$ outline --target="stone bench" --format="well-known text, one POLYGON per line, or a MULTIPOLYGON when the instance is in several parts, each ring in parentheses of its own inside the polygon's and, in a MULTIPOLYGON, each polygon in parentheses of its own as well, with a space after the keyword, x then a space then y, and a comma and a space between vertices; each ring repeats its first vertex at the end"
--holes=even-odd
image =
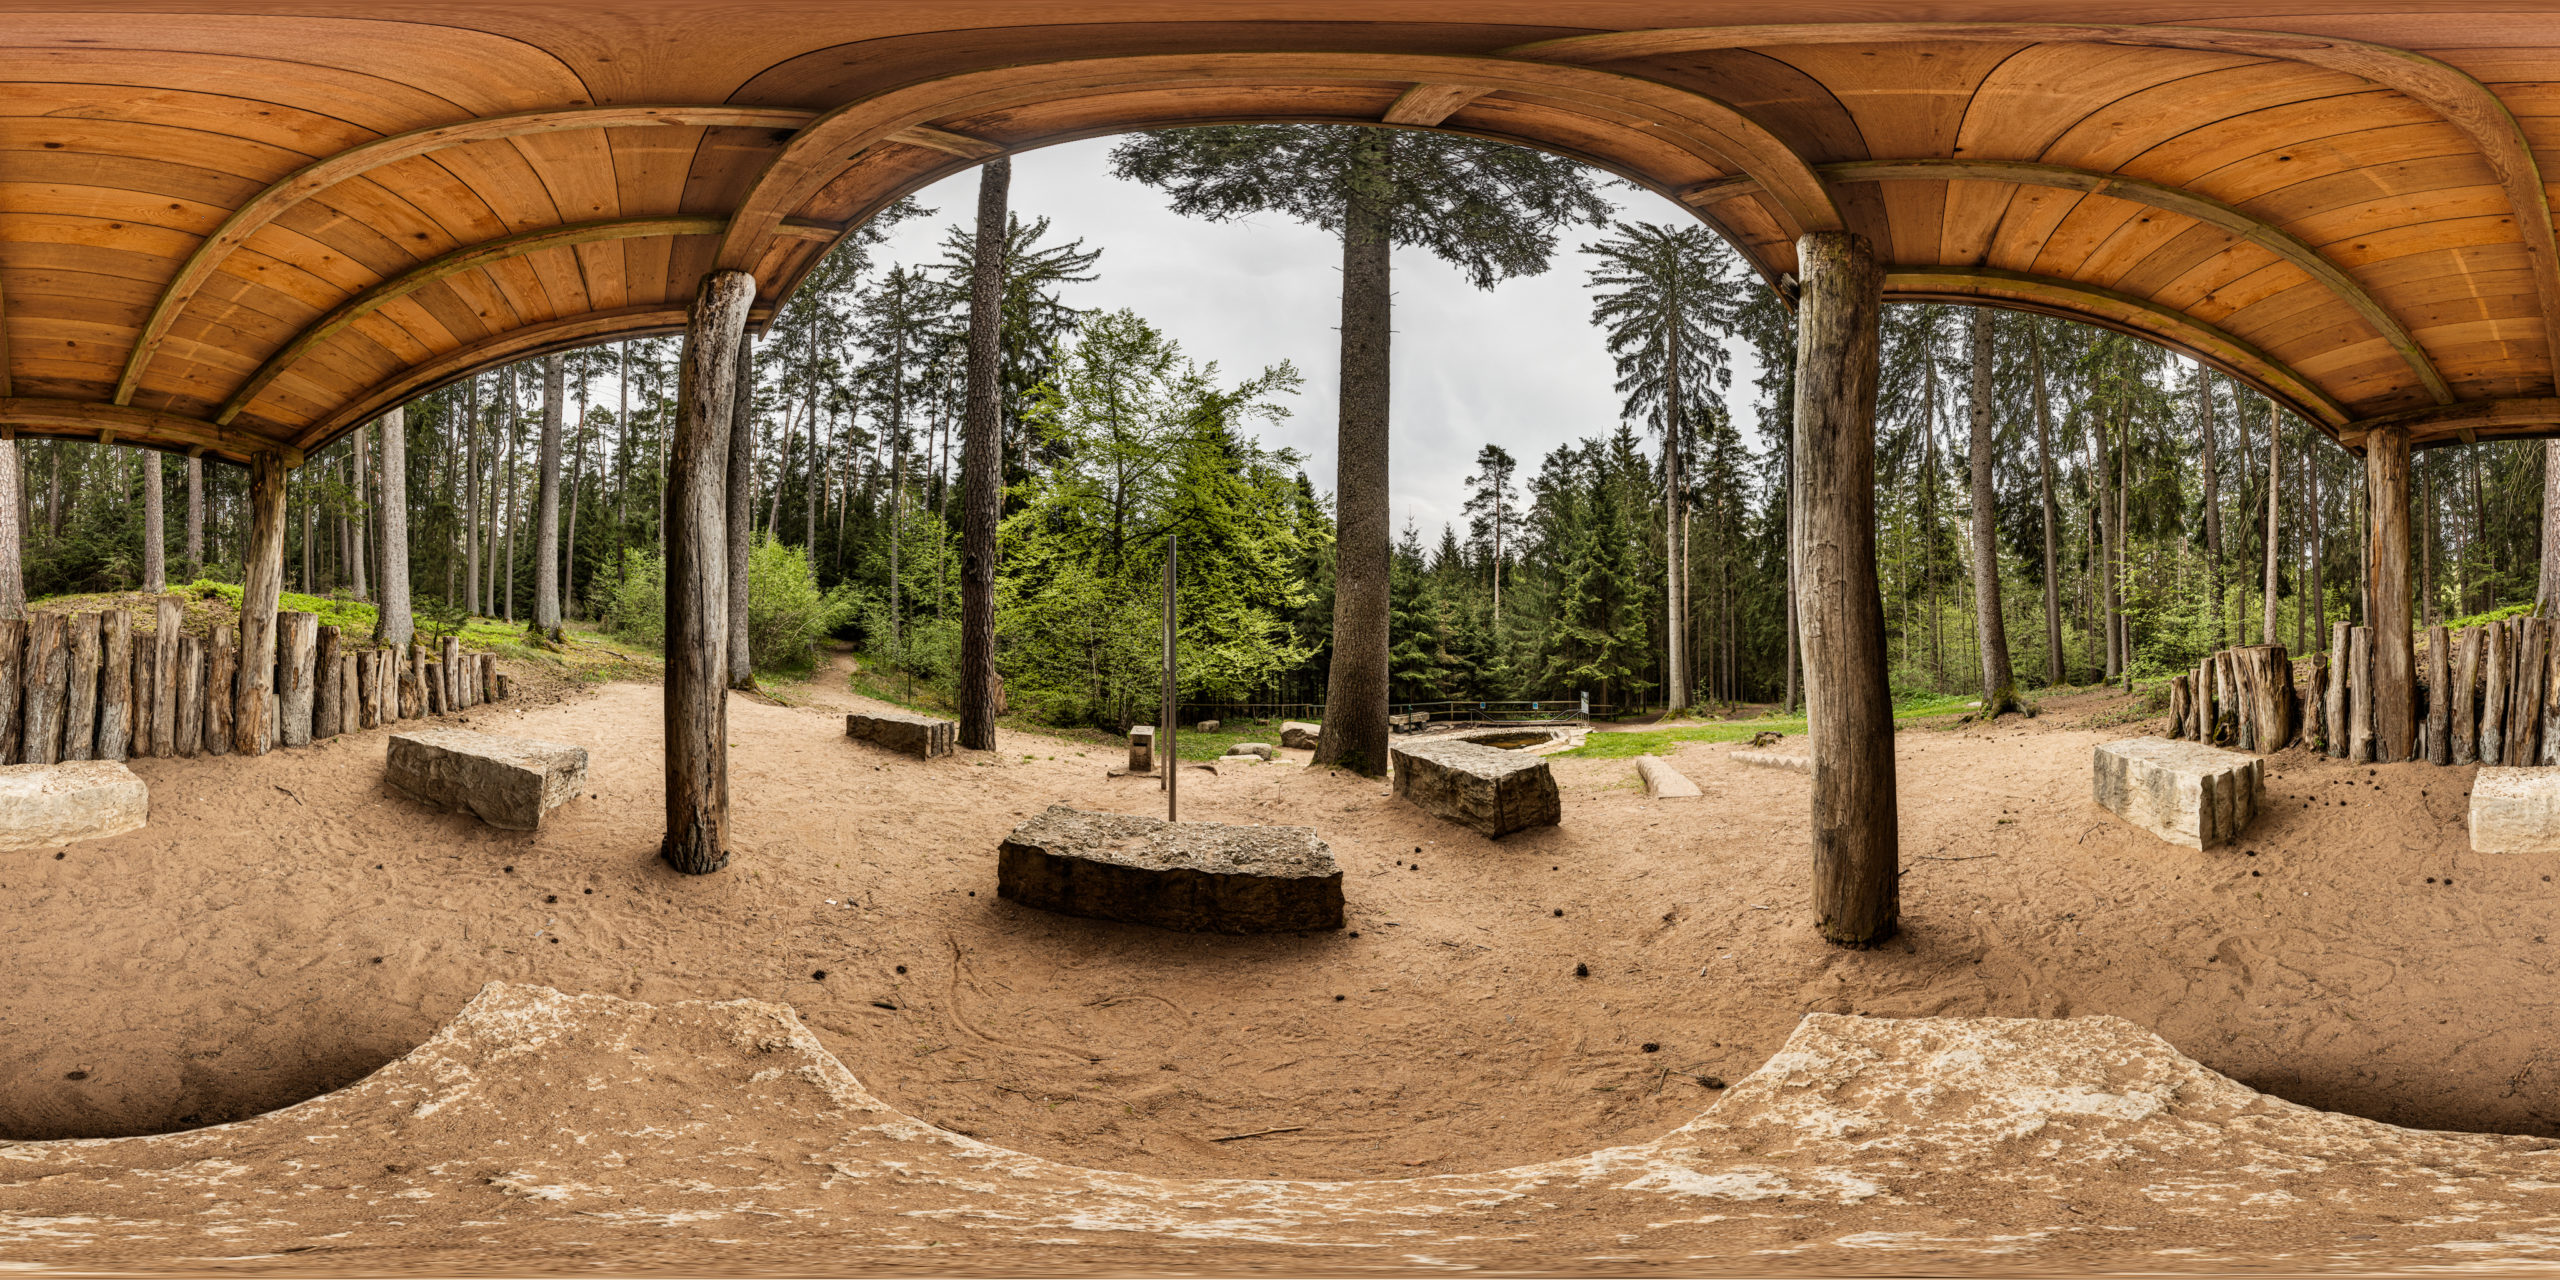
POLYGON ((1421 740, 1392 747, 1393 793, 1439 817, 1495 838, 1533 827, 1557 824, 1560 820, 1560 795, 1545 758, 1447 738, 1421 740))
POLYGON ((886 749, 924 759, 954 754, 956 747, 956 724, 951 721, 894 712, 872 713, 855 712, 846 716, 846 733, 848 737, 868 742, 886 749))
POLYGON ((2471 790, 2468 822, 2472 850, 2484 853, 2560 853, 2560 768, 2482 766, 2477 770, 2471 790))
POLYGON ((1266 762, 1277 758, 1277 749, 1269 744, 1261 743, 1236 743, 1227 748, 1223 755, 1229 757, 1256 757, 1266 762))
POLYGON ((1692 781, 1661 758, 1653 755, 1637 756, 1636 766, 1648 794, 1651 798, 1696 798, 1702 795, 1700 788, 1692 781))
POLYGON ((587 781, 588 755, 584 747, 476 732, 459 728, 435 728, 391 735, 387 743, 386 779, 393 788, 421 802, 473 813, 492 826, 512 830, 537 830, 548 811, 574 797, 587 781))
POLYGON ((1337 929, 1343 925, 1342 874, 1326 845, 1311 828, 1167 822, 1145 816, 1093 813, 1055 804, 1008 835, 998 850, 998 896, 1049 912, 1192 932, 1235 934, 1337 929))
POLYGON ((0 767, 0 851, 63 846, 78 841, 103 838, 141 829, 147 822, 148 788, 124 763, 103 761, 49 764, 30 764, 0 767))
POLYGON ((2129 822, 2171 843, 2203 851, 2236 839, 2255 817, 2264 791, 2261 758, 2188 741, 2146 737, 2101 744, 2093 752, 2093 799, 2129 822))
POLYGON ((1320 738, 1320 726, 1312 723, 1289 721, 1282 724, 1280 730, 1280 746, 1290 749, 1313 749, 1318 746, 1320 738))

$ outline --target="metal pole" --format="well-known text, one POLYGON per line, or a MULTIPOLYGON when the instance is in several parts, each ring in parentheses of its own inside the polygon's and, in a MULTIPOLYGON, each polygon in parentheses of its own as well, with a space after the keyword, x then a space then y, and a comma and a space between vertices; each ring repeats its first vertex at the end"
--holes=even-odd
POLYGON ((1164 762, 1163 784, 1167 799, 1167 821, 1178 821, 1178 754, 1177 749, 1178 690, 1176 636, 1176 586, 1178 578, 1178 536, 1168 534, 1164 579, 1163 616, 1163 676, 1162 703, 1164 762))

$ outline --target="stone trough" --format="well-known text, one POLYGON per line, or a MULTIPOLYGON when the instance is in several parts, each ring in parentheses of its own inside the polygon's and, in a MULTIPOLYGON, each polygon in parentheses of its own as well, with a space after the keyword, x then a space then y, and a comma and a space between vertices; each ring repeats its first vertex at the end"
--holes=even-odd
POLYGON ((865 713, 857 712, 846 715, 846 733, 848 737, 921 759, 952 755, 956 749, 956 724, 952 721, 895 712, 865 713))
POLYGON ((148 818, 148 787, 123 763, 106 761, 0 766, 0 850, 61 847, 77 841, 104 838, 143 828, 148 818))
POLYGON ((449 728, 433 728, 391 735, 386 744, 386 781, 398 791, 422 802, 451 810, 468 810, 493 826, 511 830, 536 831, 549 811, 575 797, 587 780, 588 755, 584 747, 449 728))
MULTIPOLYGON (((2545 1138, 2405 1129, 2283 1102, 2206 1069, 2151 1032, 2117 1019, 1900 1019, 1807 1014, 1768 1062, 1716 1093, 1671 1076, 1695 1116, 1652 1139, 1503 1168, 1472 1168, 1461 1145, 1438 1171, 1373 1180, 1114 1173, 1021 1152, 900 1112, 868 1089, 787 1006, 753 1000, 657 1004, 493 982, 416 1049, 348 1088, 238 1123, 162 1136, 0 1144, 0 1269, 48 1274, 781 1273, 1122 1274, 1575 1273, 1674 1274, 2518 1273, 2549 1268, 2554 1254, 2552 1144, 2545 1138)), ((836 1037, 877 1058, 912 1054, 911 1033, 893 1020, 847 1020, 836 1037)))
POLYGON ((1392 746, 1393 794, 1439 817, 1493 838, 1560 821, 1560 796, 1547 761, 1535 755, 1483 745, 1453 736, 1406 741, 1392 746))
POLYGON ((1243 934, 1337 929, 1343 925, 1342 872, 1312 828, 1167 822, 1137 815, 1093 813, 1055 804, 1008 835, 998 850, 998 895, 1011 902, 1061 914, 1139 924, 1186 932, 1243 934))
POLYGON ((2263 792, 2263 770, 2260 757, 2186 741, 2145 737, 2100 744, 2093 750, 2093 799, 2130 823, 2170 843, 2203 851, 2233 841, 2255 818, 2263 792))

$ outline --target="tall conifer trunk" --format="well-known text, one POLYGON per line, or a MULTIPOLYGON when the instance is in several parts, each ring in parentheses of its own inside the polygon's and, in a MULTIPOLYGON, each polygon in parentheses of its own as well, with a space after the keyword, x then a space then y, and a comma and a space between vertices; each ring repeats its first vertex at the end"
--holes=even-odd
POLYGON ((141 450, 139 460, 142 464, 144 508, 143 551, 143 590, 150 594, 164 593, 167 589, 163 508, 163 489, 159 453, 151 450, 141 450))
POLYGON ((542 638, 556 643, 562 638, 559 569, 559 535, 562 434, 565 412, 564 358, 556 353, 543 359, 542 412, 537 458, 538 478, 535 539, 535 580, 532 628, 542 638))
POLYGON ((969 311, 965 433, 962 462, 963 497, 962 604, 958 743, 968 749, 993 750, 995 741, 994 597, 1000 493, 1000 361, 1010 160, 1000 156, 982 167, 969 311))
POLYGON ((2036 425, 2043 554, 2043 591, 2046 647, 2046 683, 2054 687, 2069 683, 2059 602, 2057 539, 2057 512, 2053 491, 2053 472, 2050 437, 2050 404, 2041 344, 2042 320, 2032 316, 2028 319, 2030 343, 2031 387, 2036 425))
POLYGON ((1386 130, 1364 130, 1347 177, 1344 219, 1337 497, 1338 532, 1333 647, 1318 762, 1380 777, 1387 771, 1390 542, 1389 475, 1391 264, 1390 192, 1392 181, 1392 139, 1386 130))
POLYGON ((2014 674, 2005 631, 1998 566, 1994 474, 1992 411, 1993 313, 1988 307, 1973 308, 1970 423, 1971 517, 1977 625, 1982 683, 1982 716, 1987 720, 2017 706, 2014 674))

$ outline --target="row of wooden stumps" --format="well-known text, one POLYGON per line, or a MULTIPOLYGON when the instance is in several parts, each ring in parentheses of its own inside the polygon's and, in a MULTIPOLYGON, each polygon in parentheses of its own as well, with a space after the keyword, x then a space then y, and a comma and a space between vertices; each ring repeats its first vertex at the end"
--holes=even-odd
POLYGON ((2429 629, 2420 662, 2419 758, 2440 765, 2560 765, 2560 625, 2547 618, 2517 617, 2463 628, 2457 636, 2441 625, 2429 629))
POLYGON ((2171 679, 2169 736, 2247 751, 2270 752, 2282 749, 2307 731, 2316 735, 2321 676, 2316 662, 2311 698, 2296 701, 2291 660, 2283 645, 2253 645, 2221 650, 2207 656, 2193 673, 2171 679))
POLYGON ((201 637, 182 634, 183 606, 172 596, 156 602, 153 632, 137 633, 131 613, 37 611, 22 619, 0 619, 0 765, 255 753, 502 698, 507 686, 485 655, 466 654, 448 637, 438 661, 428 662, 423 648, 361 650, 343 644, 337 628, 319 626, 316 613, 280 612, 278 667, 264 687, 241 679, 238 634, 220 627, 201 637), (243 697, 262 698, 267 714, 242 716, 243 697), (251 743, 241 743, 234 729, 243 721, 261 728, 251 743))

